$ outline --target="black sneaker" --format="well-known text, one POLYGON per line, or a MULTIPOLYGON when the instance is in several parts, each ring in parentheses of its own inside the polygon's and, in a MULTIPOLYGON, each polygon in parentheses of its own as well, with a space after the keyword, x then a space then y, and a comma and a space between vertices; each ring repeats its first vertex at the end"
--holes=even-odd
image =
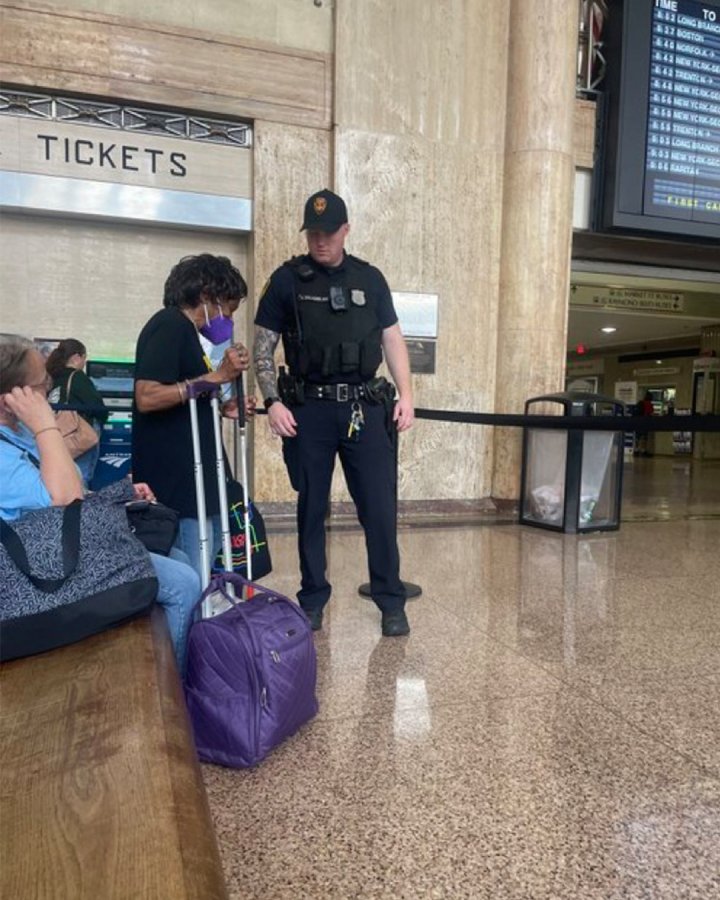
POLYGON ((323 615, 323 609, 302 609, 310 625, 312 631, 318 631, 322 629, 323 615))
POLYGON ((390 613, 382 612, 382 635, 387 637, 400 636, 407 636, 410 632, 410 627, 404 610, 390 613))

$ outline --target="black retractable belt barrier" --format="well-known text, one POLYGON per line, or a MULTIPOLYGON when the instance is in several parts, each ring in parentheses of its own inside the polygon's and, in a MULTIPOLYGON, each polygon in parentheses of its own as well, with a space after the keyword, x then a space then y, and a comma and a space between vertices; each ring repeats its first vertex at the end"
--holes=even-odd
MULTIPOLYGON (((682 431, 715 432, 720 431, 720 415, 699 415, 613 416, 554 416, 465 412, 453 410, 435 410, 418 408, 414 410, 416 419, 421 419, 500 427, 525 427, 529 425, 542 428, 550 428, 610 431, 663 432, 682 431)), ((255 415, 267 415, 266 409, 258 408, 255 415)), ((54 408, 70 408, 55 404, 54 408)))
POLYGON ((503 427, 527 427, 609 431, 646 432, 695 431, 704 432, 720 432, 720 415, 702 415, 612 416, 559 416, 477 413, 446 410, 415 409, 416 418, 421 419, 503 427))
MULTIPOLYGON (((615 415, 582 416, 484 413, 416 408, 415 417, 419 419, 496 427, 512 427, 542 429, 556 429, 569 431, 636 432, 641 433, 682 431, 687 432, 720 432, 720 415, 711 414, 701 415, 655 415, 649 416, 615 415)), ((421 594, 420 587, 403 581, 409 598, 421 594)), ((362 584, 359 589, 360 595, 370 597, 370 584, 362 584)), ((397 435, 395 442, 397 466, 397 435)), ((265 410, 258 410, 262 415, 265 410)))

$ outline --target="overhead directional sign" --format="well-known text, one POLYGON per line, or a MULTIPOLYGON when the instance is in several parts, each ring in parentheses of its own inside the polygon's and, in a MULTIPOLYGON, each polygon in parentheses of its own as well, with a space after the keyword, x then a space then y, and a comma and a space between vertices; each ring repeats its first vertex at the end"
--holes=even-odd
POLYGON ((571 298, 571 305, 578 306, 603 307, 644 312, 683 313, 685 304, 684 294, 671 292, 624 288, 599 288, 597 289, 573 292, 571 298))

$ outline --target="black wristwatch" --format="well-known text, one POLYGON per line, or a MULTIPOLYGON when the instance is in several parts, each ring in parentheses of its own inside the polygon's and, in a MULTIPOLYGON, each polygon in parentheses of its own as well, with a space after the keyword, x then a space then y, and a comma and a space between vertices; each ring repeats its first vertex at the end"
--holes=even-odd
POLYGON ((264 406, 267 411, 275 403, 280 401, 279 397, 275 396, 271 396, 264 400, 264 406))

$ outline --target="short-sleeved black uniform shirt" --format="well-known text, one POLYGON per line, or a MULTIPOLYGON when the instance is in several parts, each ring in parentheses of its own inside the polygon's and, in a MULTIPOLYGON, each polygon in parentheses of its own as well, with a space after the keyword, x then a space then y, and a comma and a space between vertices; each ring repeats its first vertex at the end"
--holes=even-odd
MULTIPOLYGON (((132 455, 133 481, 148 483, 160 502, 178 511, 181 517, 197 518, 190 416, 188 404, 177 405, 166 410, 149 413, 141 413, 133 402, 132 455)), ((135 380, 147 380, 170 384, 199 377, 209 371, 194 324, 177 308, 167 308, 156 313, 143 328, 137 341, 135 371, 135 380)), ((198 402, 198 416, 203 466, 207 514, 215 516, 219 511, 212 416, 210 401, 202 397, 198 402)))
MULTIPOLYGON (((397 323, 398 319, 393 305, 392 296, 386 281, 380 270, 346 253, 340 266, 332 268, 323 267, 307 254, 298 258, 298 264, 306 264, 312 267, 316 273, 316 278, 304 285, 311 293, 328 296, 330 286, 335 285, 361 290, 368 296, 372 295, 375 300, 380 327, 384 329, 397 323)), ((283 265, 273 272, 260 300, 254 324, 281 334, 295 329, 294 291, 297 285, 291 266, 283 265)), ((360 383, 360 374, 356 376, 338 375, 325 379, 310 374, 308 381, 316 381, 360 383)))

